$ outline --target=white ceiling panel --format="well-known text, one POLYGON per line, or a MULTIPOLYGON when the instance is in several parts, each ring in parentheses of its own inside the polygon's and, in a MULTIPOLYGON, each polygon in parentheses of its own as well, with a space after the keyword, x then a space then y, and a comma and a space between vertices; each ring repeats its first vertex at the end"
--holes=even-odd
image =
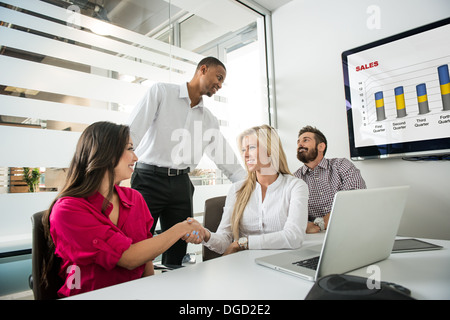
POLYGON ((206 1, 202 0, 170 0, 171 4, 196 15, 214 24, 227 29, 232 32, 237 30, 255 21, 256 15, 253 11, 245 8, 242 10, 236 10, 236 8, 241 8, 243 7, 234 1, 226 0, 210 0, 206 1))

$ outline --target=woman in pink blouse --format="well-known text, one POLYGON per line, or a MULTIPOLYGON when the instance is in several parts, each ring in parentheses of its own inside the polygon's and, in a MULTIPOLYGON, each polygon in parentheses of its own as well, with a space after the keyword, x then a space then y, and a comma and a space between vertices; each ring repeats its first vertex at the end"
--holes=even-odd
MULTIPOLYGON (((180 239, 191 241, 198 237, 199 223, 192 220, 179 223, 153 239, 150 229, 153 224, 153 219, 143 198, 138 191, 117 185, 123 180, 129 179, 133 171, 134 164, 138 160, 135 154, 128 127, 107 122, 98 122, 89 126, 82 134, 78 142, 75 154, 70 165, 65 185, 43 218, 45 229, 52 251, 45 265, 49 271, 55 254, 61 259, 60 276, 66 281, 57 294, 62 297, 74 295, 154 274, 152 260, 164 252, 180 239)), ((45 285, 45 271, 43 281, 45 285)))

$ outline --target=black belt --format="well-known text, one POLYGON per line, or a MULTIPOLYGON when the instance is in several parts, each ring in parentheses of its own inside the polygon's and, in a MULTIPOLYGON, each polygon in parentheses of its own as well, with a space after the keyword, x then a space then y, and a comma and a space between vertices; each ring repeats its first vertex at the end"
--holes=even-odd
POLYGON ((143 163, 139 162, 137 163, 136 164, 136 168, 146 170, 151 172, 160 174, 168 176, 176 176, 189 173, 190 172, 190 168, 189 167, 185 169, 175 169, 163 167, 160 167, 143 163))

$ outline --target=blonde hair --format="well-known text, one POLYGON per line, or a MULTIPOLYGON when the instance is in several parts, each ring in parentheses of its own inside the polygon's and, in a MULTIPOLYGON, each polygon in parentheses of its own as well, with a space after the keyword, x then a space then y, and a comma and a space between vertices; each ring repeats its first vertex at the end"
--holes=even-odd
MULTIPOLYGON (((267 155, 270 160, 270 167, 280 174, 291 174, 287 164, 287 159, 277 132, 274 128, 265 124, 260 126, 256 126, 246 130, 238 136, 237 141, 240 151, 243 147, 243 138, 247 136, 256 135, 258 142, 258 147, 260 153, 262 149, 267 151, 267 155)), ((255 171, 249 172, 245 181, 241 187, 236 193, 236 200, 231 219, 231 228, 235 241, 239 238, 240 223, 245 209, 249 201, 250 197, 256 186, 256 173, 255 171)))

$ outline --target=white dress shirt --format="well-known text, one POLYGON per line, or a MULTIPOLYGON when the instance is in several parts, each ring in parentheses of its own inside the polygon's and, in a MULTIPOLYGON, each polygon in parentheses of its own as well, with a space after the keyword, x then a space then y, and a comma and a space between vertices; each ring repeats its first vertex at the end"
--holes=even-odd
MULTIPOLYGON (((247 236, 249 249, 293 249, 301 247, 305 236, 308 216, 308 187, 304 181, 291 175, 279 174, 278 179, 268 186, 264 200, 262 201, 261 185, 257 183, 243 214, 240 225, 240 236, 247 236)), ((208 242, 202 242, 205 246, 214 251, 222 254, 234 240, 231 228, 231 218, 236 198, 236 193, 242 185, 243 181, 233 184, 227 196, 222 219, 216 233, 212 233, 208 242)))
POLYGON ((141 162, 152 165, 176 169, 185 169, 189 166, 193 170, 199 163, 204 153, 211 158, 230 180, 234 182, 245 178, 246 173, 238 161, 234 152, 220 131, 218 120, 203 104, 203 99, 194 107, 190 107, 191 102, 188 94, 187 83, 179 85, 175 84, 157 83, 150 88, 134 109, 128 122, 131 130, 131 137, 136 148, 136 154, 141 162))

